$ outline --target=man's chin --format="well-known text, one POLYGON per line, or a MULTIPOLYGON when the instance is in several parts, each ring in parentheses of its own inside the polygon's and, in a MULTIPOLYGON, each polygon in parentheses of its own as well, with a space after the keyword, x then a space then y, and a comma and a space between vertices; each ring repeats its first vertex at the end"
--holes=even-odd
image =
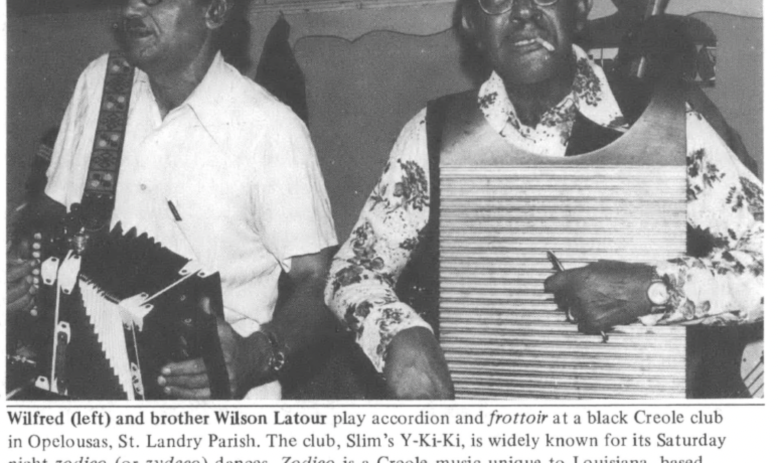
POLYGON ((557 78, 558 73, 541 70, 534 72, 532 70, 524 69, 518 72, 510 71, 503 73, 498 72, 505 83, 511 87, 534 86, 540 85, 546 83, 550 83, 557 78))
POLYGON ((146 39, 142 38, 128 37, 123 35, 118 38, 118 44, 128 62, 134 66, 138 66, 147 60, 153 57, 154 50, 153 44, 149 43, 146 39))
POLYGON ((131 65, 142 69, 153 62, 153 54, 150 53, 148 49, 140 47, 127 45, 128 44, 122 44, 122 48, 125 58, 128 62, 131 65))
POLYGON ((563 63, 557 62, 548 62, 546 63, 533 63, 534 65, 527 65, 517 64, 506 69, 498 69, 498 73, 506 84, 514 87, 552 85, 558 84, 565 85, 570 83, 574 74, 574 66, 567 66, 563 63))

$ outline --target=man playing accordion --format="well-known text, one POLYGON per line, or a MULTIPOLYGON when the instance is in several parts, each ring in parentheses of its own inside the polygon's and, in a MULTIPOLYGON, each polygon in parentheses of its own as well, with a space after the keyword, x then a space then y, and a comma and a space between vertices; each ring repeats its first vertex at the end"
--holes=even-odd
MULTIPOLYGON (((336 243, 330 207, 314 149, 305 125, 288 108, 225 61, 221 47, 246 9, 245 0, 126 0, 118 30, 125 60, 131 65, 129 106, 123 141, 122 161, 110 225, 146 234, 168 249, 220 273, 225 320, 217 322, 232 397, 281 399, 277 377, 289 355, 315 339, 328 315, 321 298, 328 260, 326 249, 336 243), (276 310, 279 277, 283 271, 290 276, 295 290, 276 310)), ((82 199, 88 174, 109 56, 105 55, 92 62, 82 74, 62 122, 52 158, 45 195, 36 207, 59 217, 82 199)), ((211 393, 203 359, 195 358, 167 364, 153 375, 166 397, 206 400, 211 393)), ((37 313, 46 309, 34 305, 39 262, 30 257, 28 238, 15 253, 23 258, 8 262, 8 311, 37 313)))

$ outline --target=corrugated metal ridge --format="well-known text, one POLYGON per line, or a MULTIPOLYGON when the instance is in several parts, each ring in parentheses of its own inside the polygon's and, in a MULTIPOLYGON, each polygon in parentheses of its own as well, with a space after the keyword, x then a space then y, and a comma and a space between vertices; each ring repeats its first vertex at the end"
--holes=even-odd
POLYGON ((683 397, 685 393, 685 329, 676 327, 647 327, 640 325, 616 327, 605 344, 600 336, 582 335, 557 307, 553 296, 544 292, 543 281, 554 271, 545 253, 553 249, 569 269, 603 258, 631 261, 664 259, 684 253, 686 237, 686 175, 684 166, 660 167, 559 166, 507 167, 441 166, 441 291, 440 338, 459 396, 601 398, 683 397))
POLYGON ((441 165, 441 178, 446 178, 458 176, 475 177, 482 177, 486 179, 497 179, 507 177, 514 177, 522 175, 552 178, 577 177, 614 177, 633 176, 639 178, 653 178, 660 176, 678 177, 686 175, 686 167, 681 165, 671 166, 645 166, 623 165, 525 165, 517 166, 503 165, 495 166, 473 165, 441 165))
MULTIPOLYGON (((594 375, 606 373, 610 374, 615 369, 632 369, 636 363, 636 355, 624 355, 620 357, 610 357, 594 351, 581 353, 580 357, 573 357, 572 353, 562 353, 563 359, 557 362, 549 362, 549 351, 537 351, 527 353, 525 357, 519 357, 519 352, 507 350, 496 350, 494 351, 480 351, 468 358, 453 356, 456 354, 465 355, 469 352, 456 352, 446 353, 450 369, 454 368, 451 372, 457 372, 460 365, 464 363, 470 363, 482 365, 484 374, 489 374, 490 364, 505 365, 511 365, 519 367, 527 367, 540 364, 541 357, 546 366, 557 365, 561 366, 570 365, 586 366, 590 371, 586 374, 594 375), (483 356, 511 355, 516 359, 511 362, 501 361, 488 362, 483 360, 483 356), (595 362, 590 359, 595 356, 608 357, 609 362, 595 362), (532 361, 527 360, 528 356, 534 356, 532 361)), ((647 368, 651 368, 669 372, 673 371, 677 376, 679 381, 685 381, 685 373, 686 369, 685 358, 665 355, 644 363, 640 362, 647 368)))

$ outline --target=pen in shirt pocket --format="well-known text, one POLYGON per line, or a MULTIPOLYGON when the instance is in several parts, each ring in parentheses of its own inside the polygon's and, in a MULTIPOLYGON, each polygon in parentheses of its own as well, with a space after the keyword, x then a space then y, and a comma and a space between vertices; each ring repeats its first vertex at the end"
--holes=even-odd
POLYGON ((169 208, 176 222, 180 222, 183 220, 182 219, 176 207, 172 201, 168 199, 167 202, 169 208))
POLYGON ((192 255, 196 259, 200 261, 198 254, 195 251, 195 249, 186 232, 184 229, 182 216, 180 214, 178 209, 172 200, 165 198, 169 209, 170 210, 177 227, 183 238, 186 242, 192 255))

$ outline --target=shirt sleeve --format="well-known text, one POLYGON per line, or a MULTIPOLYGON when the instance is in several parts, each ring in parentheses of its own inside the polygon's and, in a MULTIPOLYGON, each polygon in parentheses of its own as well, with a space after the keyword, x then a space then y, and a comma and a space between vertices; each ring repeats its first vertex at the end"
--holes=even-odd
POLYGON ((428 222, 430 201, 426 128, 426 109, 406 124, 394 146, 379 183, 372 191, 351 234, 335 257, 330 272, 325 293, 326 302, 338 318, 356 334, 356 340, 378 371, 383 371, 387 346, 398 332, 413 327, 431 328, 410 306, 399 301, 394 290, 397 279, 406 265, 419 240, 420 233, 428 222))
POLYGON ((687 108, 687 222, 695 237, 710 244, 711 251, 701 257, 685 257, 657 264, 657 272, 670 287, 670 303, 667 311, 645 317, 642 322, 649 324, 693 323, 720 325, 753 323, 763 319, 763 233, 763 184, 739 160, 709 123, 699 113, 687 108))
POLYGON ((274 113, 272 127, 267 127, 254 150, 261 154, 256 157, 262 162, 255 166, 257 183, 253 209, 263 244, 282 265, 285 270, 289 270, 292 257, 316 253, 323 249, 337 244, 330 204, 315 151, 307 128, 288 108, 284 107, 274 113))
POLYGON ((86 180, 94 139, 94 133, 99 113, 105 71, 108 55, 104 55, 88 65, 79 78, 60 125, 57 139, 53 148, 51 160, 46 174, 48 179, 45 191, 47 196, 68 207, 75 202, 80 202, 86 180))

